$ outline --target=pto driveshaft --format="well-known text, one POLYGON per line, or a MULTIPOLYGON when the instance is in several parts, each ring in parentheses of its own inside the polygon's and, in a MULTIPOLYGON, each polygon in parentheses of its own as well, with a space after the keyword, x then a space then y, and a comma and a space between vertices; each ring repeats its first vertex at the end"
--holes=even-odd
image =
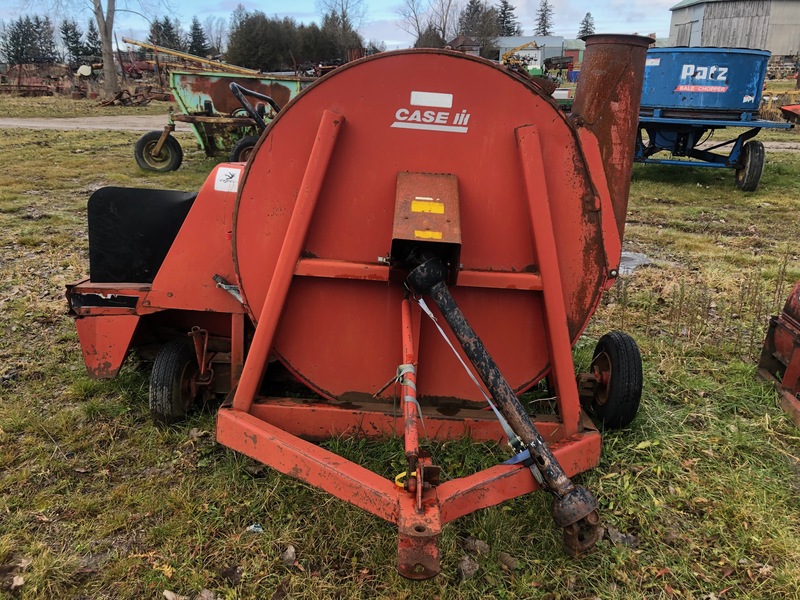
POLYGON ((569 479, 523 407, 481 340, 474 331, 453 299, 445 282, 448 270, 437 256, 423 261, 411 271, 406 281, 413 290, 431 297, 461 345, 465 353, 496 403, 498 409, 530 454, 532 461, 530 468, 539 472, 540 477, 536 477, 542 487, 554 496, 553 517, 557 525, 565 529, 564 542, 570 554, 579 554, 593 547, 602 535, 596 501, 593 495, 583 487, 575 484, 569 479))

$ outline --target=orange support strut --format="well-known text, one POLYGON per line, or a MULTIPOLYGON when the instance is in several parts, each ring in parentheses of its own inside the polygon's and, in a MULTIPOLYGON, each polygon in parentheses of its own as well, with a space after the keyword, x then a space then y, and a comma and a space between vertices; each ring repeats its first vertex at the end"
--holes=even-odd
POLYGON ((324 179, 344 117, 329 110, 324 110, 319 127, 288 227, 252 342, 233 401, 233 409, 245 412, 249 411, 267 367, 269 354, 298 260, 304 245, 324 179))

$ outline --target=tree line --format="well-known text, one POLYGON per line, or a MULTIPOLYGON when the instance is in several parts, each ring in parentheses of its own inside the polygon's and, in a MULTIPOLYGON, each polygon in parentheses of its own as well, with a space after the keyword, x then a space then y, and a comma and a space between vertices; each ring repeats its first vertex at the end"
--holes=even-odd
MULTIPOLYGON (((248 11, 240 4, 228 20, 210 16, 202 25, 196 16, 192 18, 187 32, 176 17, 158 16, 150 21, 148 41, 155 45, 203 57, 212 56, 219 57, 225 50, 225 60, 231 63, 265 71, 287 70, 306 63, 328 63, 346 59, 349 49, 366 49, 372 52, 386 49, 382 42, 365 41, 358 32, 364 12, 363 0, 325 0, 324 11, 321 25, 300 23, 290 18, 269 17, 261 11, 248 11)), ((11 64, 37 62, 65 62, 73 64, 102 56, 102 40, 95 21, 91 19, 84 30, 73 19, 65 19, 56 27, 49 17, 24 15, 7 23, 0 22, 0 59, 11 64)))
POLYGON ((290 18, 268 17, 263 12, 238 10, 232 18, 226 59, 232 63, 265 71, 293 70, 298 66, 307 63, 319 63, 345 59, 348 48, 364 48, 364 40, 348 20, 331 14, 324 14, 321 27, 314 23, 306 25, 290 18))
MULTIPOLYGON (((364 39, 359 32, 366 12, 366 0, 316 0, 322 24, 298 22, 290 18, 269 17, 261 11, 248 11, 240 4, 228 19, 210 16, 202 24, 195 15, 186 31, 176 18, 168 16, 156 17, 150 22, 149 41, 154 44, 200 56, 221 56, 230 63, 265 71, 290 70, 308 63, 332 63, 345 60, 350 49, 365 49, 370 53, 385 50, 385 44, 364 39)), ((65 19, 56 27, 48 16, 22 16, 7 23, 0 22, 0 59, 11 64, 53 60, 75 64, 90 58, 103 57, 106 96, 114 95, 118 87, 112 52, 112 41, 115 10, 113 0, 93 0, 96 11, 84 30, 74 19, 65 19)), ((457 0, 404 0, 398 11, 402 28, 415 37, 414 47, 441 47, 459 35, 470 37, 480 44, 482 56, 497 58, 497 37, 521 35, 522 29, 509 0, 492 5, 485 0, 470 0, 462 7, 457 0)), ((551 0, 540 0, 534 33, 538 35, 552 35, 554 12, 551 0)), ((594 32, 594 21, 588 12, 580 24, 579 37, 594 32)))
MULTIPOLYGON (((56 27, 48 16, 25 15, 6 23, 0 23, 0 59, 11 64, 46 62, 60 62, 74 65, 97 60, 102 56, 101 39, 95 20, 89 19, 85 29, 74 19, 65 19, 56 27)), ((183 34, 177 21, 168 17, 156 19, 151 27, 150 40, 170 48, 187 51, 204 56, 211 50, 204 34, 201 42, 195 42, 199 39, 194 25, 200 26, 198 20, 193 18, 192 27, 188 35, 183 34), (163 29, 164 33, 160 33, 162 24, 167 24, 163 29)))
MULTIPOLYGON (((498 37, 518 36, 522 35, 522 28, 515 14, 516 7, 511 5, 509 0, 501 0, 497 5, 491 5, 485 0, 468 0, 467 4, 460 9, 456 0, 404 0, 397 11, 403 29, 415 37, 415 47, 444 47, 447 42, 459 36, 466 36, 476 41, 481 47, 480 54, 486 58, 496 59, 498 55, 497 41, 498 37)), ((540 0, 533 33, 539 36, 552 36, 554 31, 554 8, 550 0, 540 0)), ((578 37, 594 33, 594 23, 591 13, 587 13, 579 26, 578 37)))
POLYGON ((456 0, 404 0, 396 12, 401 20, 400 26, 408 33, 415 37, 414 47, 442 47, 457 36, 466 36, 473 39, 481 45, 481 56, 489 58, 496 57, 496 39, 501 36, 521 35, 522 28, 515 14, 515 7, 507 0, 502 0, 496 5, 491 5, 484 0, 469 0, 464 7, 460 9, 456 0))
POLYGON ((90 20, 84 33, 76 21, 68 19, 61 22, 56 33, 56 28, 48 16, 25 15, 6 23, 0 23, 0 58, 11 64, 46 62, 57 62, 78 63, 82 57, 95 57, 100 55, 100 38, 96 24, 90 20))

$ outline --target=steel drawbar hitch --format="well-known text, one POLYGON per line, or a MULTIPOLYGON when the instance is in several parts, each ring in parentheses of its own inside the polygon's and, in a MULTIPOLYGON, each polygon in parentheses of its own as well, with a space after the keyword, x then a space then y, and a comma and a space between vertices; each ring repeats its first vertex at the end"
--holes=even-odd
POLYGON ((499 410, 530 453, 530 469, 537 469, 541 476, 536 478, 542 487, 553 496, 552 516, 556 524, 564 530, 564 544, 568 553, 577 556, 591 549, 603 535, 595 497, 585 487, 574 484, 567 476, 533 422, 480 339, 468 322, 454 300, 445 281, 449 272, 440 258, 427 251, 412 252, 407 261, 410 271, 405 281, 409 288, 432 299, 447 322, 479 376, 489 391, 499 410))

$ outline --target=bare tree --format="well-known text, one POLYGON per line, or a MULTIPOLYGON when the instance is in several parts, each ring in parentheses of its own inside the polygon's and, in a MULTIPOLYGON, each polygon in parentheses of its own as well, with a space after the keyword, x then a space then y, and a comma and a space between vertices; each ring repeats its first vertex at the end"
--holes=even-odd
POLYGON ((92 10, 97 22, 100 37, 103 62, 103 74, 104 80, 103 84, 104 96, 111 99, 120 89, 113 52, 112 39, 113 41, 113 29, 116 7, 116 0, 106 0, 106 7, 103 6, 103 0, 92 0, 92 10))
POLYGON ((221 53, 224 49, 228 33, 228 23, 226 19, 220 17, 208 16, 203 23, 203 28, 209 43, 216 53, 221 53))
POLYGON ((331 15, 345 23, 349 24, 351 28, 355 31, 361 28, 367 13, 367 5, 365 0, 316 0, 317 10, 323 15, 331 15))
POLYGON ((404 0, 403 3, 396 8, 396 13, 401 19, 399 27, 417 39, 419 39, 427 27, 428 21, 427 7, 423 6, 423 0, 404 0))
POLYGON ((449 40, 455 37, 458 33, 458 16, 460 9, 457 0, 430 0, 432 21, 437 27, 445 40, 449 40))
POLYGON ((396 13, 400 18, 400 27, 409 34, 414 35, 417 41, 429 38, 434 32, 445 41, 454 38, 458 33, 458 20, 459 8, 457 0, 403 0, 402 4, 396 9, 396 13))

